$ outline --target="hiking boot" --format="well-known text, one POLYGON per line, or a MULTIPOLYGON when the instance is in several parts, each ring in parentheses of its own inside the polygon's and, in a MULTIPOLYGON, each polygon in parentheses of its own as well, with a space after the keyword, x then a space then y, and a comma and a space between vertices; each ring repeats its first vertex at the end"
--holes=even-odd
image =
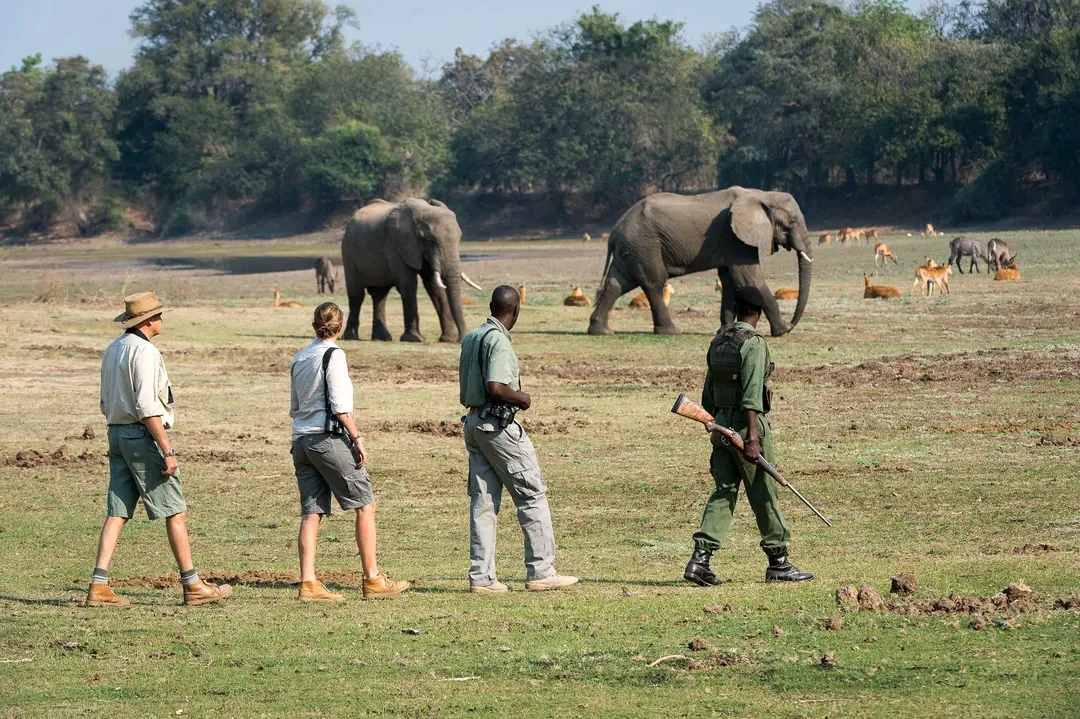
POLYGON ((497 581, 494 581, 491 585, 477 586, 470 586, 470 592, 477 594, 503 594, 508 592, 510 587, 497 581))
POLYGON ((304 581, 300 583, 299 594, 299 601, 304 602, 339 602, 344 601, 344 595, 328 591, 324 585, 318 580, 313 581, 304 581))
POLYGON ((791 564, 786 555, 769 558, 769 565, 766 571, 766 582, 781 581, 795 582, 811 580, 815 577, 812 573, 800 571, 795 565, 791 564))
POLYGON ((701 546, 695 546, 692 556, 684 570, 684 579, 699 586, 720 586, 724 581, 717 577, 711 569, 710 564, 712 552, 701 546))
POLYGON ((208 583, 200 580, 192 584, 183 586, 184 605, 195 606, 220 601, 228 597, 232 592, 232 587, 226 583, 219 586, 208 583))
POLYGON ((377 599, 393 597, 402 593, 410 587, 408 581, 394 581, 385 573, 381 573, 375 577, 369 578, 365 577, 363 581, 363 599, 377 599))
POLYGON ((104 606, 121 607, 125 607, 130 604, 130 600, 118 596, 114 594, 109 585, 105 584, 90 584, 86 602, 86 607, 100 607, 104 606))
POLYGON ((556 574, 542 579, 534 580, 525 582, 525 589, 531 591, 545 591, 561 589, 571 586, 579 582, 578 578, 573 576, 556 574))

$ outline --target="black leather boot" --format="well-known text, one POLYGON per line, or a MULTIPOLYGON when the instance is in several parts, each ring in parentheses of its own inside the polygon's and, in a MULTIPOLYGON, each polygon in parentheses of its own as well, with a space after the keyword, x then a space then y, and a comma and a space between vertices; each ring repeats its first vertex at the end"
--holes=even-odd
POLYGON ((774 557, 769 557, 769 565, 766 571, 766 582, 779 581, 789 581, 793 582, 810 580, 815 577, 812 573, 800 571, 796 566, 791 563, 786 555, 774 557))
POLYGON ((712 552, 700 546, 696 546, 693 553, 684 571, 684 579, 700 586, 720 586, 724 581, 717 577, 710 568, 710 560, 712 552))

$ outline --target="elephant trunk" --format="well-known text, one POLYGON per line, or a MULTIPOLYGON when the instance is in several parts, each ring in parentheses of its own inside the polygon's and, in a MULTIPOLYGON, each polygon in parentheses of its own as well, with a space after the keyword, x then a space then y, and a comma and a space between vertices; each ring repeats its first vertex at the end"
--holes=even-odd
POLYGON ((808 301, 810 290, 812 271, 812 260, 806 248, 797 250, 798 254, 799 280, 799 290, 797 304, 788 330, 794 327, 800 320, 804 312, 808 301))
POLYGON ((460 266, 453 257, 443 264, 447 274, 440 279, 445 283, 447 299, 452 317, 458 331, 458 340, 465 336, 467 330, 462 303, 462 286, 460 266))

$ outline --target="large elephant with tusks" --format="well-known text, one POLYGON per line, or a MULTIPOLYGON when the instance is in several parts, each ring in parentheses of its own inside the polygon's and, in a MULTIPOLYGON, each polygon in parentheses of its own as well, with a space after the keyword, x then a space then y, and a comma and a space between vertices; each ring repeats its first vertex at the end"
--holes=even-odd
POLYGON ((678 334, 663 300, 663 289, 668 279, 715 268, 722 283, 721 317, 723 326, 734 322, 734 292, 737 287, 751 285, 758 287, 770 304, 764 309, 774 337, 789 332, 801 319, 809 297, 812 263, 808 233, 802 212, 790 193, 768 192, 735 186, 724 190, 691 196, 659 192, 640 201, 623 214, 609 235, 605 272, 588 330, 589 334, 609 334, 608 316, 618 297, 640 286, 650 302, 655 334, 678 334), (779 307, 765 281, 759 260, 781 247, 797 252, 799 272, 798 300, 790 324, 781 317, 779 307))
POLYGON ((422 283, 438 314, 441 328, 440 342, 457 342, 467 332, 462 305, 461 281, 480 288, 463 274, 460 267, 459 248, 462 234, 454 212, 440 201, 411 198, 398 203, 375 200, 356 211, 346 227, 341 248, 342 259, 349 303, 349 312, 343 339, 358 339, 361 308, 366 295, 371 294, 373 306, 372 340, 392 340, 386 325, 385 300, 390 290, 395 287, 401 296, 404 314, 404 330, 400 341, 424 342, 419 326, 418 281, 422 283))

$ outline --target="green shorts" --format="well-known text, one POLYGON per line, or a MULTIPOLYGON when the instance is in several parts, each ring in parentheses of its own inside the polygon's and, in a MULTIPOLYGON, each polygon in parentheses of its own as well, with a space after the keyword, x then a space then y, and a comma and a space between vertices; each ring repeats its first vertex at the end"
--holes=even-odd
POLYGON ((187 507, 182 494, 179 474, 169 477, 164 474, 165 464, 164 457, 146 427, 141 423, 125 425, 110 425, 108 429, 110 478, 107 505, 108 516, 117 516, 129 519, 133 517, 140 497, 151 520, 164 518, 186 511, 187 507))

